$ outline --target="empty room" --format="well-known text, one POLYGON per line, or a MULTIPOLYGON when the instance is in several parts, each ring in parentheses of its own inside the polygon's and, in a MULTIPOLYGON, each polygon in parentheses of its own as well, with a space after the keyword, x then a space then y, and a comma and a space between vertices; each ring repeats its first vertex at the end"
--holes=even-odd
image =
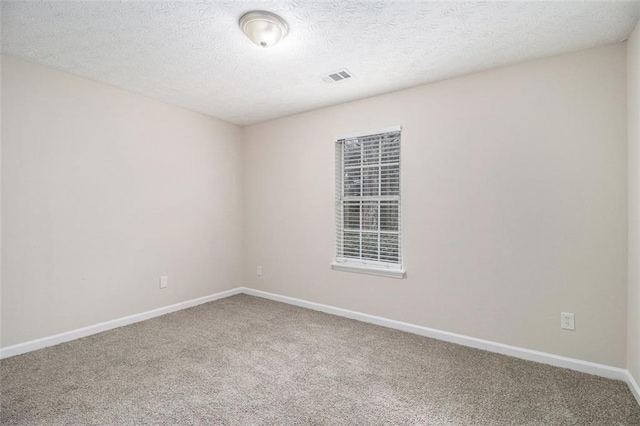
POLYGON ((390 0, 50 1, 1 1, 0 112, 0 425, 640 425, 640 1, 410 1, 390 0))

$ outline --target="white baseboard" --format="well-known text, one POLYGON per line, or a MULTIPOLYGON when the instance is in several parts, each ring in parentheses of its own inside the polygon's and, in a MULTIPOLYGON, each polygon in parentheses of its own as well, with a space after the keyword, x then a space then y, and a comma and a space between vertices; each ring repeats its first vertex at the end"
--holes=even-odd
POLYGON ((216 300, 242 293, 361 321, 423 336, 536 362, 626 382, 640 405, 640 387, 628 370, 596 363, 585 361, 490 341, 416 325, 331 306, 243 287, 233 289, 133 315, 22 343, 0 349, 0 359, 6 358, 66 342, 149 319, 216 300))
POLYGON ((629 383, 630 375, 626 369, 585 361, 504 344, 467 336, 416 325, 335 307, 244 287, 242 291, 243 293, 327 313, 424 336, 458 344, 540 363, 573 370, 612 379, 621 380, 629 383))
POLYGON ((639 405, 640 403, 640 387, 639 385, 629 371, 627 371, 626 374, 627 376, 625 381, 626 381, 631 391, 638 403, 639 405))
POLYGON ((149 319, 216 300, 238 294, 242 292, 242 288, 238 287, 233 289, 163 307, 141 313, 123 317, 70 331, 10 346, 4 348, 0 348, 0 359, 22 354, 95 334, 149 319))

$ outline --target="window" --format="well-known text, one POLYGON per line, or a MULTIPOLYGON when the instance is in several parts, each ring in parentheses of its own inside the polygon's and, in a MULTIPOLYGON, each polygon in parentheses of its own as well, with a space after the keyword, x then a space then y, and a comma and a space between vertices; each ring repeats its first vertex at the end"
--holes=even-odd
POLYGON ((399 127, 367 135, 339 138, 336 142, 336 259, 332 266, 335 269, 402 278, 405 273, 402 269, 401 244, 400 151, 401 131, 399 127))

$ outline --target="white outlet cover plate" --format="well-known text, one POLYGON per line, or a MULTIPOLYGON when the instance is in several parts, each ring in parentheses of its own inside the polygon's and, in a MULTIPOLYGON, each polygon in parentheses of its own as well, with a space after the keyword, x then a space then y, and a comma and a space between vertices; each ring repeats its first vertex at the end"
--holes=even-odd
POLYGON ((161 289, 169 287, 168 286, 168 278, 167 276, 164 276, 160 277, 160 287, 161 289))
POLYGON ((569 313, 563 312, 561 314, 561 327, 562 329, 571 330, 575 330, 575 317, 573 313, 569 313))

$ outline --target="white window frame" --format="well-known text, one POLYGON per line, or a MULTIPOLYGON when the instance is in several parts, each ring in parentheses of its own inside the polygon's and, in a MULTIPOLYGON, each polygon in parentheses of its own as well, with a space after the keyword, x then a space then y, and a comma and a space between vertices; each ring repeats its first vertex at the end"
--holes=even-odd
MULTIPOLYGON (((336 247, 336 256, 334 260, 331 264, 332 270, 360 273, 395 278, 400 279, 404 278, 406 272, 403 268, 402 237, 401 215, 402 193, 401 187, 402 177, 402 149, 400 149, 399 167, 400 175, 400 194, 398 200, 398 249, 399 263, 388 263, 376 261, 370 261, 359 259, 338 258, 338 247, 336 247)), ((335 177, 336 185, 335 191, 336 201, 335 211, 336 225, 336 245, 344 232, 344 219, 342 218, 344 185, 343 181, 344 171, 344 157, 342 153, 336 152, 336 173, 335 177)), ((335 142, 336 148, 341 140, 350 139, 402 131, 401 126, 394 126, 392 127, 371 131, 348 134, 335 137, 335 142)))

